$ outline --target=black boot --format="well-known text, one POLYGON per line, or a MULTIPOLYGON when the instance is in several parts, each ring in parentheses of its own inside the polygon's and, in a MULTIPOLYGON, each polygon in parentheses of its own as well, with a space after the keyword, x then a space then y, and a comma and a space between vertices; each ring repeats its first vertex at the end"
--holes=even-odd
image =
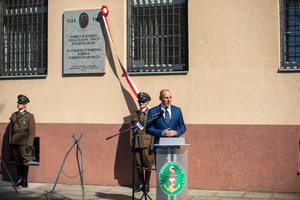
POLYGON ((151 174, 151 170, 148 171, 147 169, 145 172, 145 191, 147 194, 150 190, 150 188, 149 183, 151 174))
POLYGON ((17 165, 17 168, 18 180, 13 183, 15 184, 13 185, 18 186, 22 184, 22 176, 21 165, 17 165))
POLYGON ((135 189, 135 192, 139 192, 143 190, 144 182, 144 177, 142 169, 141 171, 138 171, 139 182, 139 186, 135 189))
POLYGON ((22 165, 22 186, 23 188, 27 188, 28 186, 28 180, 27 182, 28 172, 29 166, 28 165, 26 166, 22 165))

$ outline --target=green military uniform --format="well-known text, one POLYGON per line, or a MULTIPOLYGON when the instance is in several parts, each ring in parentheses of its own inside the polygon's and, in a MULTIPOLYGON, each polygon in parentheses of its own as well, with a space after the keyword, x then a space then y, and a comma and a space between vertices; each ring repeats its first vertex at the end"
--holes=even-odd
MULTIPOLYGON (((18 181, 14 182, 16 186, 22 185, 24 187, 28 186, 27 178, 28 174, 29 161, 30 155, 30 151, 34 141, 36 131, 35 126, 35 122, 34 115, 30 113, 25 110, 20 111, 12 113, 10 120, 10 125, 9 144, 12 145, 12 149, 15 162, 16 160, 18 175, 18 181)), ((29 103, 29 99, 23 95, 18 95, 18 104, 25 104, 29 103)))
MULTIPOLYGON (((30 113, 25 110, 25 111, 22 116, 22 114, 18 112, 16 112, 12 113, 11 117, 10 128, 9 143, 12 145, 33 146, 33 144, 35 136, 35 122, 34 115, 30 113)), ((23 162, 22 164, 27 165, 28 165, 28 161, 27 164, 23 162)))
MULTIPOLYGON (((144 129, 142 130, 138 130, 137 132, 139 136, 140 149, 138 142, 137 135, 135 135, 135 166, 136 166, 138 170, 142 170, 141 166, 142 167, 146 170, 151 170, 152 167, 154 163, 154 154, 149 154, 153 148, 154 146, 154 136, 145 133, 146 123, 144 123, 144 129), (143 159, 142 157, 143 163, 141 163, 140 155, 140 151, 142 153, 143 159)), ((131 114, 131 127, 136 125, 139 122, 146 121, 148 116, 148 109, 144 112, 140 111, 136 111, 131 114)), ((134 139, 133 136, 133 131, 131 128, 130 137, 130 145, 132 148, 134 139)))
MULTIPOLYGON (((135 166, 137 167, 139 178, 139 187, 134 192, 138 192, 142 190, 145 185, 145 191, 149 193, 149 184, 151 172, 151 169, 154 164, 154 159, 155 159, 153 151, 154 147, 154 136, 150 135, 145 132, 146 126, 146 121, 148 117, 148 108, 144 108, 134 112, 131 115, 131 127, 135 126, 138 122, 142 122, 144 129, 142 130, 138 130, 136 134, 133 133, 133 129, 130 130, 130 145, 131 149, 135 148, 135 166), (144 178, 143 171, 145 168, 145 183, 144 178), (134 142, 134 136, 135 138, 135 145, 134 142)), ((141 92, 137 95, 139 102, 147 103, 151 100, 150 96, 146 93, 141 92)))

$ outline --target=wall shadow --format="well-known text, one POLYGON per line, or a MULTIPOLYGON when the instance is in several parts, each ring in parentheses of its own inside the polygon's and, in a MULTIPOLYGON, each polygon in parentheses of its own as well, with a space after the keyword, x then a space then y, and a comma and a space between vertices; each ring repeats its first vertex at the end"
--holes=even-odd
POLYGON ((9 124, 8 124, 5 130, 5 133, 3 134, 2 141, 1 157, 3 161, 2 163, 1 161, 1 169, 0 174, 2 175, 3 181, 11 181, 9 177, 9 174, 13 180, 16 180, 17 178, 17 172, 14 164, 10 164, 7 162, 12 160, 12 152, 11 147, 9 144, 9 124), (8 172, 6 171, 7 168, 8 172), (6 166, 6 169, 5 168, 6 166))
MULTIPOLYGON (((121 133, 118 137, 118 141, 114 166, 114 177, 118 182, 119 186, 128 186, 132 185, 132 169, 133 155, 130 149, 129 144, 129 136, 130 132, 126 131, 127 132, 121 133)), ((129 91, 125 89, 118 75, 117 71, 117 67, 121 67, 115 65, 113 53, 114 50, 110 43, 109 37, 105 30, 105 36, 106 56, 113 72, 116 78, 119 82, 123 97, 125 99, 127 108, 130 113, 138 109, 136 103, 136 99, 134 99, 129 91)), ((120 132, 124 131, 130 128, 129 122, 131 117, 130 115, 126 116, 123 116, 123 123, 118 131, 120 132)), ((101 19, 100 24, 101 26, 105 26, 102 24, 104 23, 101 19)), ((137 182, 137 177, 135 178, 135 182, 137 182)), ((137 176, 137 172, 135 176, 137 176)))

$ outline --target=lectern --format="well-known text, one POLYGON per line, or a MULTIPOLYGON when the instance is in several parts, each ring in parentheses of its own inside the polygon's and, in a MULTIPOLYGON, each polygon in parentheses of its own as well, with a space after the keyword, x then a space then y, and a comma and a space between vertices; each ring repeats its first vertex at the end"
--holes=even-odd
POLYGON ((178 149, 177 146, 185 146, 190 144, 185 144, 185 138, 165 137, 160 137, 159 144, 155 144, 156 147, 168 147, 161 149, 156 149, 156 174, 157 178, 156 189, 156 200, 188 200, 188 149, 178 149))

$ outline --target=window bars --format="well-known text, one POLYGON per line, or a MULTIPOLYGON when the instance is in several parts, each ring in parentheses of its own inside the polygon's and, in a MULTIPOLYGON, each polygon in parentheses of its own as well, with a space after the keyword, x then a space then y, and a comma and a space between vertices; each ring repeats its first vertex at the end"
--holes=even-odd
POLYGON ((1 55, 0 74, 0 78, 25 77, 38 76, 40 75, 47 76, 47 20, 48 0, 1 0, 0 9, 2 19, 1 22, 1 47, 0 51, 1 55))
POLYGON ((187 0, 128 0, 128 72, 182 72, 188 70, 188 40, 187 11, 187 0))

